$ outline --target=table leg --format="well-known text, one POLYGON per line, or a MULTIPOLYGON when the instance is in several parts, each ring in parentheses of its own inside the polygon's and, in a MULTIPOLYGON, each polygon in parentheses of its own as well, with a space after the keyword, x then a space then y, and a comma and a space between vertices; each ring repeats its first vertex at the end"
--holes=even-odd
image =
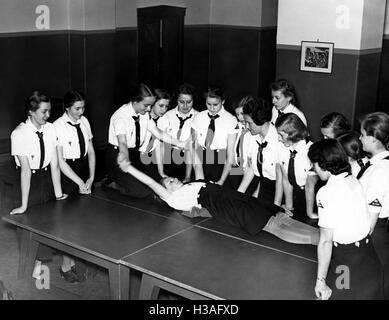
POLYGON ((18 278, 26 278, 32 275, 33 270, 39 243, 31 238, 31 232, 21 228, 17 228, 18 237, 20 240, 19 255, 18 278))
POLYGON ((142 274, 141 286, 139 296, 139 300, 157 300, 159 295, 160 288, 155 285, 155 283, 154 279, 146 274, 142 274))
POLYGON ((129 300, 130 273, 129 268, 123 266, 119 264, 113 264, 108 268, 109 276, 109 281, 110 287, 111 299, 118 300, 129 300))

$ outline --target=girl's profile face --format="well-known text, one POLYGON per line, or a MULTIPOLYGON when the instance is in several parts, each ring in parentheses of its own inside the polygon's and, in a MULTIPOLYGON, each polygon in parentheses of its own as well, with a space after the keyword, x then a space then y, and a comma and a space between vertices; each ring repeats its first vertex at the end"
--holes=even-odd
POLYGON ((318 163, 314 163, 314 167, 315 171, 319 177, 322 181, 327 181, 329 179, 330 175, 327 171, 325 171, 319 167, 318 163))
POLYGON ((206 105, 208 110, 211 115, 216 115, 221 109, 223 107, 224 101, 219 98, 215 97, 207 97, 206 100, 206 105))
POLYGON ((287 107, 290 102, 291 98, 292 97, 286 97, 281 90, 275 90, 277 91, 272 91, 272 102, 274 106, 277 110, 281 110, 281 111, 287 107))
POLYGON ((51 106, 52 105, 48 102, 42 102, 39 104, 39 108, 35 111, 31 111, 29 112, 31 119, 32 123, 36 126, 41 126, 45 124, 50 116, 51 106))
POLYGON ((192 95, 186 94, 180 94, 178 97, 177 101, 178 111, 183 114, 187 114, 188 113, 192 110, 193 106, 193 99, 192 95))
POLYGON ((155 102, 156 97, 155 99, 154 95, 149 97, 145 97, 139 102, 134 102, 132 103, 133 107, 136 112, 137 113, 141 113, 139 114, 143 115, 147 112, 150 111, 152 105, 153 106, 155 102))
POLYGON ((67 108, 67 113, 70 119, 74 121, 75 122, 80 119, 83 114, 85 110, 85 101, 76 101, 71 107, 67 108))
POLYGON ((334 139, 335 137, 335 135, 333 129, 330 127, 326 128, 320 128, 321 132, 321 135, 322 133, 324 139, 334 139))
POLYGON ((289 147, 293 145, 294 143, 289 140, 288 138, 288 134, 285 132, 277 129, 279 141, 286 147, 288 148, 289 147))
POLYGON ((168 177, 163 180, 163 184, 166 188, 168 191, 173 192, 177 190, 183 186, 183 183, 179 180, 176 178, 175 178, 168 177))
POLYGON ((243 107, 237 107, 239 108, 235 108, 235 114, 239 122, 243 124, 245 123, 245 119, 243 113, 243 107))
POLYGON ((365 131, 361 126, 360 133, 361 131, 360 140, 362 144, 363 150, 370 153, 373 145, 373 141, 374 137, 372 136, 368 136, 365 131))
POLYGON ((253 136, 259 134, 260 132, 261 127, 254 123, 254 122, 250 116, 246 114, 243 115, 244 119, 245 125, 247 129, 253 136))
POLYGON ((153 107, 153 112, 159 117, 163 116, 167 111, 169 106, 169 100, 167 99, 160 99, 156 101, 153 107))

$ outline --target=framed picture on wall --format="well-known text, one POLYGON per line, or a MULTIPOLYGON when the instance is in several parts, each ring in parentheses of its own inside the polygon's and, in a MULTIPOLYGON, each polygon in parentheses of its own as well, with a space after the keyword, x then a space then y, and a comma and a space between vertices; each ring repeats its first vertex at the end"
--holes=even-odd
POLYGON ((301 41, 301 59, 300 70, 303 71, 315 72, 324 73, 332 73, 333 51, 334 47, 334 43, 323 42, 319 42, 301 41))

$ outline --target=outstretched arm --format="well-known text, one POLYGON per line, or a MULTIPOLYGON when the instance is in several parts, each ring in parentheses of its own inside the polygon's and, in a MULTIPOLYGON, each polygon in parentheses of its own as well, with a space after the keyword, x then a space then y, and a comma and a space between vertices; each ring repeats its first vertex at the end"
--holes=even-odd
POLYGON ((168 190, 153 179, 139 170, 134 167, 130 163, 126 158, 125 155, 120 152, 117 160, 118 164, 122 171, 126 172, 130 174, 138 180, 146 185, 154 191, 160 198, 165 199, 171 195, 171 194, 168 190))

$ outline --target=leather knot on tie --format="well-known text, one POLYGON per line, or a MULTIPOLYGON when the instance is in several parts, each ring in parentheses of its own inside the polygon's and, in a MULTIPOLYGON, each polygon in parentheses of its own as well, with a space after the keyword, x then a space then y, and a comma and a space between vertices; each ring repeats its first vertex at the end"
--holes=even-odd
POLYGON ((180 122, 179 129, 177 133, 177 139, 180 140, 181 132, 182 134, 182 129, 185 123, 188 119, 192 118, 192 114, 191 113, 188 117, 184 118, 180 117, 177 113, 176 115, 180 122))
POLYGON ((295 150, 290 150, 290 159, 294 159, 297 153, 297 151, 295 150))
POLYGON ((219 116, 218 114, 214 115, 207 113, 209 118, 210 118, 210 121, 206 136, 205 143, 206 148, 210 148, 211 145, 214 137, 215 129, 215 119, 219 118, 219 116))
POLYGON ((371 165, 370 161, 369 160, 366 164, 361 167, 361 169, 357 175, 357 179, 360 179, 363 175, 365 172, 371 165))
POLYGON ((139 115, 137 116, 132 116, 133 120, 136 122, 140 121, 139 120, 139 115))

